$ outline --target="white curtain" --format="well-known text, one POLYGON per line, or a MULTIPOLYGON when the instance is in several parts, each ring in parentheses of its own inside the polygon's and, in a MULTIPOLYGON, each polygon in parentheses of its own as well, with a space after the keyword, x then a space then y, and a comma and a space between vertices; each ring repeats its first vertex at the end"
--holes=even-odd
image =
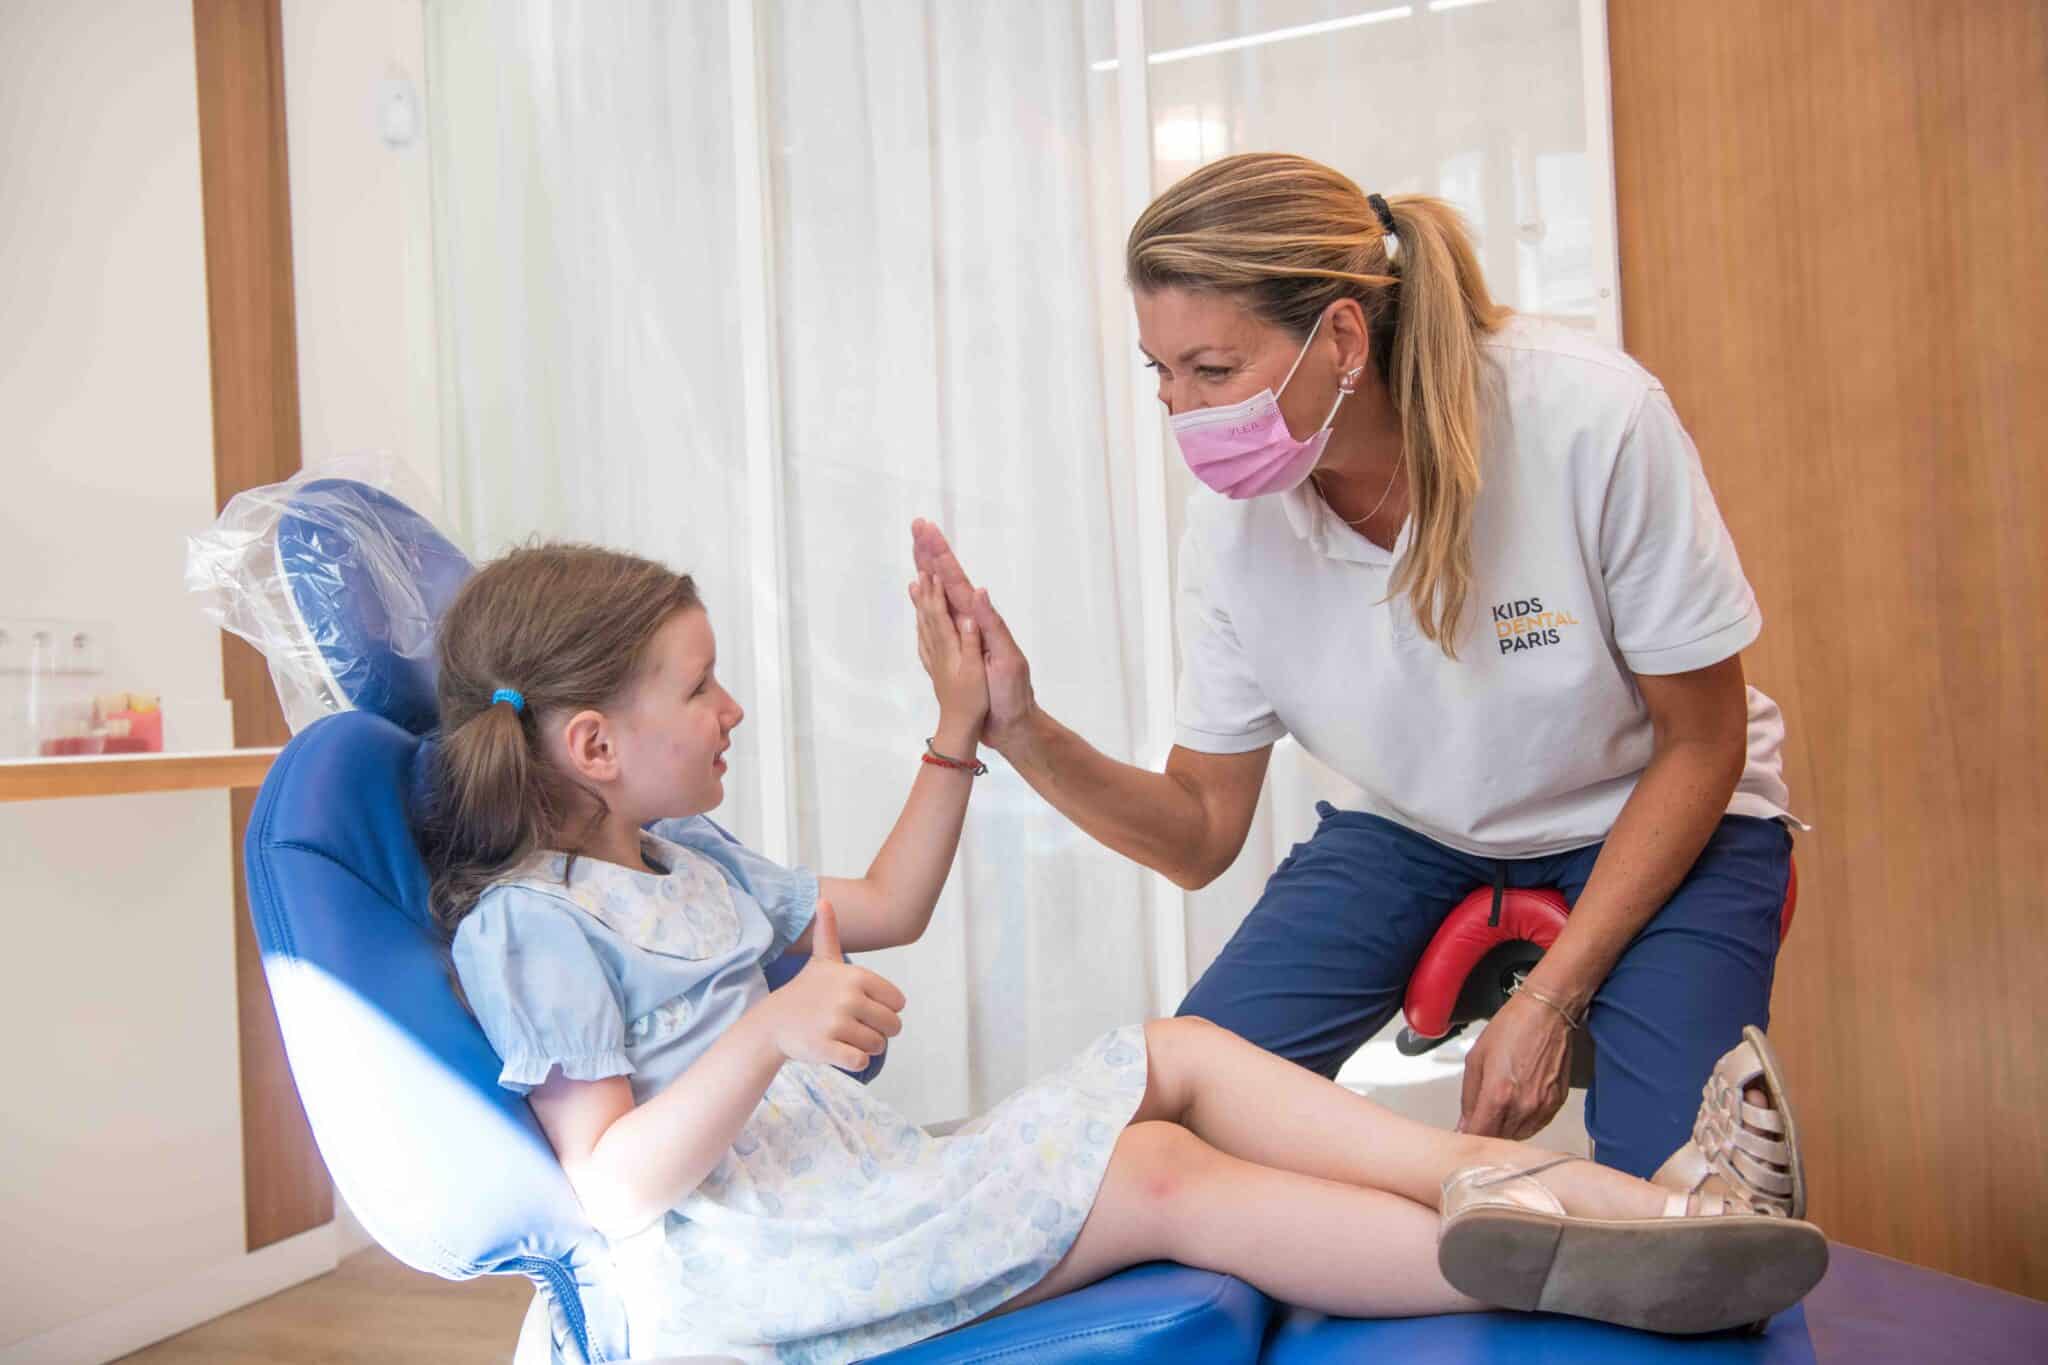
MULTIPOLYGON (((820 866, 858 870, 889 829, 936 711, 916 658, 908 600, 910 519, 923 514, 941 522, 1029 648, 1047 705, 1113 754, 1131 754, 1135 620, 1127 469, 1095 342, 1104 281, 1092 236, 1101 205, 1115 198, 1090 162, 1091 130, 1114 119, 1087 80, 1089 12, 1080 6, 788 2, 769 6, 767 77, 776 162, 777 304, 793 626, 802 855, 820 866)), ((930 1115, 978 1110, 1060 1062, 1102 1029, 1152 1012, 1139 872, 1079 833, 998 762, 976 790, 961 858, 927 939, 873 960, 913 1001, 884 1085, 930 1115)))
MULTIPOLYGON (((1128 345, 1113 0, 755 0, 770 172, 773 292, 799 859, 832 873, 859 874, 899 809, 936 711, 915 654, 908 600, 910 518, 939 520, 1021 637, 1046 708, 1109 754, 1138 762, 1141 614, 1130 384, 1145 380, 1128 345)), ((650 553, 699 575, 720 637, 721 669, 744 701, 753 685, 737 278, 761 265, 763 243, 737 239, 727 3, 427 0, 444 427, 450 499, 484 553, 536 533, 592 539, 650 553)), ((1588 179, 1578 0, 1441 0, 1394 6, 1321 0, 1145 0, 1155 191, 1206 160, 1243 150, 1294 149, 1330 162, 1369 189, 1445 193, 1474 214, 1495 291, 1508 302, 1592 325, 1592 216, 1608 191, 1588 179)), ((1061 1061, 1102 1028, 1157 1013, 1142 872, 1080 834, 999 763, 978 785, 958 866, 925 940, 867 960, 902 984, 912 1002, 880 1091, 921 1121, 972 1113, 1061 1061)), ((1199 974, 1251 905, 1269 869, 1312 827, 1314 799, 1348 800, 1346 785, 1283 742, 1246 853, 1219 883, 1187 900, 1190 971, 1199 974)), ((745 837, 759 830, 758 750, 743 725, 721 818, 745 837)), ((1192 482, 1171 464, 1170 544, 1192 482)))
MULTIPOLYGON (((1136 581, 1125 359, 1105 356, 1104 320, 1125 308, 1111 235, 1117 234, 1114 85, 1089 76, 1088 59, 1111 43, 1107 5, 792 3, 762 5, 762 82, 772 162, 776 320, 800 859, 826 872, 859 875, 894 820, 935 717, 906 598, 911 518, 938 519, 1028 646, 1047 706, 1110 753, 1133 757, 1136 581)), ((744 702, 751 682, 735 286, 761 247, 735 240, 726 6, 434 0, 428 7, 441 329, 451 498, 482 553, 538 533, 598 540, 660 556, 703 580, 729 681, 744 702)), ((879 1089, 921 1121, 974 1112, 1067 1058, 1099 1031, 1155 1012, 1140 871, 1074 830, 999 762, 975 793, 962 853, 930 931, 919 944, 866 959, 904 988, 911 1003, 879 1089)), ((722 818, 745 837, 759 825, 744 725, 722 818)))
MULTIPOLYGON (((734 182, 724 5, 504 3, 500 0, 432 0, 426 7, 445 497, 477 554, 488 556, 536 535, 593 541, 652 556, 695 575, 714 611, 721 675, 742 699, 753 693, 753 639, 747 612, 716 608, 742 600, 749 549, 734 338, 740 323, 733 265, 734 182)), ((731 756, 727 814, 757 809, 759 756, 750 727, 740 727, 731 756)))

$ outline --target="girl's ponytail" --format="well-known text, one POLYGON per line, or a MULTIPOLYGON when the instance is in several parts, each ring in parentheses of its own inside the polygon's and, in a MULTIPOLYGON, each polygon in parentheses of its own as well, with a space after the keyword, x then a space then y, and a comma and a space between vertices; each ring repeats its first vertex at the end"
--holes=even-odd
POLYGON ((437 922, 450 933, 500 869, 513 865, 552 842, 561 812, 532 745, 529 719, 509 702, 495 702, 474 713, 453 731, 444 733, 435 761, 431 848, 436 853, 430 899, 437 922))
MULTIPOLYGON (((483 568, 465 584, 439 624, 437 693, 442 736, 420 822, 421 842, 430 873, 430 904, 438 925, 451 935, 486 889, 538 852, 557 849, 573 854, 584 832, 565 827, 577 804, 573 778, 548 761, 541 740, 545 728, 583 710, 613 707, 639 676, 651 640, 672 615, 702 606, 692 579, 647 559, 588 546, 540 543, 515 550, 483 568)), ((604 805, 591 792, 599 819, 604 805)))

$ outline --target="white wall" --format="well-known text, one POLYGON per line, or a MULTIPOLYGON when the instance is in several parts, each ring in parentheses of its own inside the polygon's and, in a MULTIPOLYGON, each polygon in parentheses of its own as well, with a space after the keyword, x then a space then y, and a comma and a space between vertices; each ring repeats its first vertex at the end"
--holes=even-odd
MULTIPOLYGON (((366 451, 385 451, 402 460, 434 496, 442 496, 433 268, 430 165, 425 123, 423 30, 420 0, 282 0, 283 48, 303 459, 309 464, 366 451), (417 127, 410 140, 396 144, 384 137, 379 107, 394 91, 410 91, 417 127)), ((370 1241, 336 1192, 338 1251, 345 1255, 370 1241)))
MULTIPOLYGON (((182 589, 182 535, 213 518, 212 435, 191 8, 158 0, 97 0, 89 5, 0 5, 0 433, 0 615, 99 619, 112 623, 105 685, 161 691, 172 741, 188 749, 226 744, 219 638, 182 589)), ((241 1253, 244 1244, 227 795, 198 793, 0 806, 0 1027, 8 1062, 0 1144, 0 1354, 241 1253)))
POLYGON ((403 459, 438 496, 441 487, 429 158, 425 129, 421 0, 283 0, 283 45, 303 450, 306 463, 377 449, 403 459), (380 134, 379 97, 388 83, 411 91, 418 126, 409 143, 393 146, 380 134))

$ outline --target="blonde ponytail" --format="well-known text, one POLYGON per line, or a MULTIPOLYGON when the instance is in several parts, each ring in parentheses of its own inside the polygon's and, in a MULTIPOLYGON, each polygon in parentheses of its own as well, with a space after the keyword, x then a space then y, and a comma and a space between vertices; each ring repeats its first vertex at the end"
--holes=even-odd
POLYGON ((1408 552, 1389 585, 1392 592, 1407 592, 1420 631, 1455 659, 1455 636, 1472 586, 1471 524, 1481 484, 1480 337, 1496 329, 1509 313, 1490 298, 1468 231, 1454 208, 1435 197, 1398 195, 1388 201, 1395 227, 1398 301, 1386 382, 1400 419, 1414 530, 1408 552))
POLYGON ((1127 278, 1134 291, 1175 288, 1236 293, 1260 317, 1303 338, 1329 305, 1342 297, 1357 300, 1365 317, 1373 353, 1401 421, 1413 527, 1410 548, 1389 588, 1407 595, 1419 629, 1453 659, 1458 626, 1471 589, 1471 524, 1480 482, 1480 341, 1509 315, 1488 293, 1469 234, 1453 207, 1428 196, 1406 195, 1391 199, 1394 251, 1374 206, 1352 181, 1328 167, 1297 155, 1262 153, 1229 157, 1200 168, 1161 194, 1134 224, 1126 245, 1127 278))

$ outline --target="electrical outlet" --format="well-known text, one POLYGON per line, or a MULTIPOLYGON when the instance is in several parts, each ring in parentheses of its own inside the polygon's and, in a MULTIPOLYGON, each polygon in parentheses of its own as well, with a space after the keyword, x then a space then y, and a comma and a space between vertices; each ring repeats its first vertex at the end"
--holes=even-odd
POLYGON ((74 675, 98 675, 104 672, 107 640, 111 628, 105 622, 58 622, 56 645, 57 673, 74 675))
POLYGON ((23 618, 0 619, 0 674, 27 674, 34 670, 41 651, 53 637, 50 622, 23 618))
POLYGON ((106 643, 112 628, 106 622, 27 618, 0 618, 0 674, 31 674, 89 676, 103 673, 107 656, 106 643))

